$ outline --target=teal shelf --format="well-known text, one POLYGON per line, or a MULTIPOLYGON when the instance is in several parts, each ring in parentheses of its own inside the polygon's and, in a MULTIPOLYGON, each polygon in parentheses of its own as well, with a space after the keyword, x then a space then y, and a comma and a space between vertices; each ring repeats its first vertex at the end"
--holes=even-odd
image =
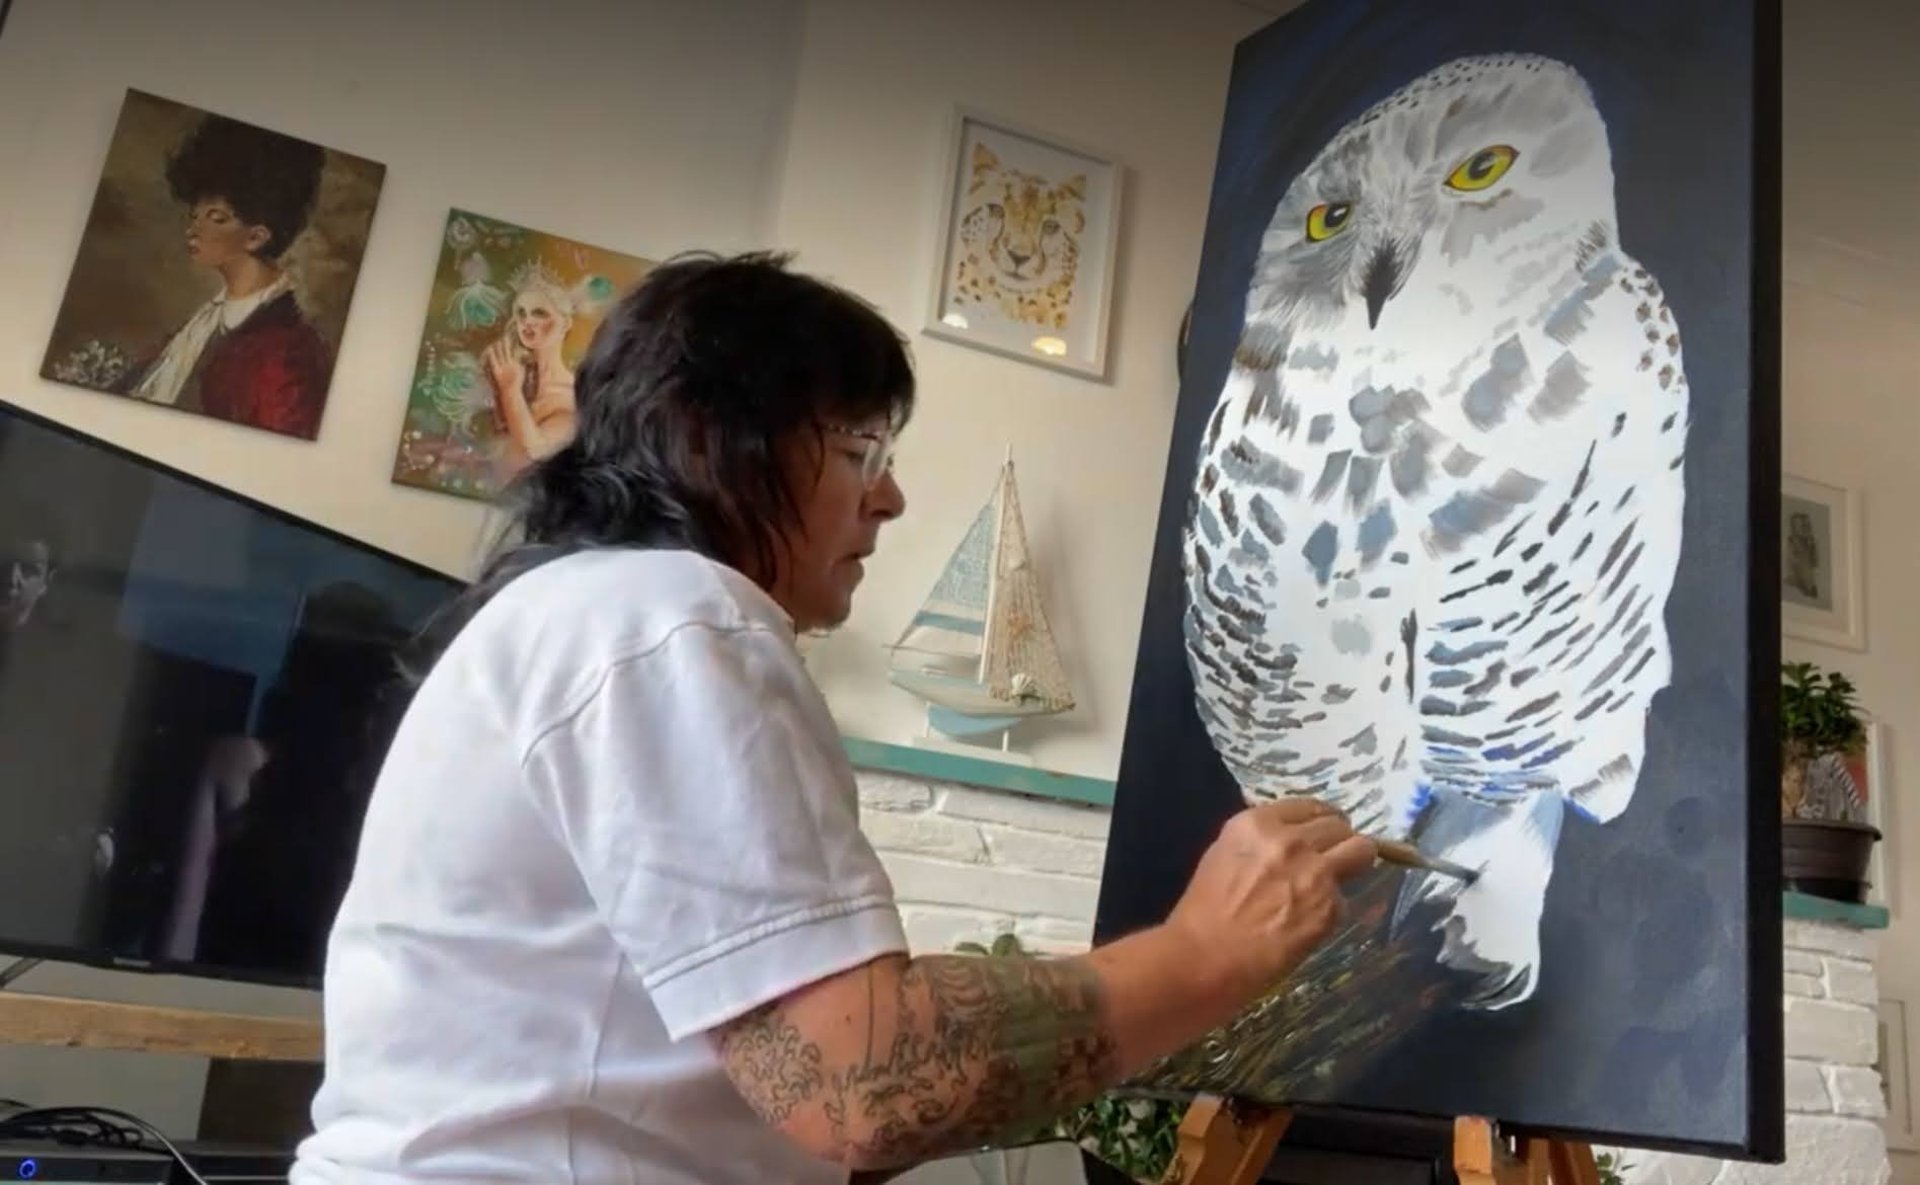
POLYGON ((1890 911, 1881 906, 1843 902, 1794 891, 1788 891, 1783 894, 1783 912, 1785 919, 1835 923, 1862 930, 1885 930, 1890 924, 1890 911))
POLYGON ((1110 808, 1115 797, 1113 781, 1053 772, 986 759, 860 739, 843 737, 843 745, 853 765, 858 768, 1005 791, 1081 804, 1110 808))

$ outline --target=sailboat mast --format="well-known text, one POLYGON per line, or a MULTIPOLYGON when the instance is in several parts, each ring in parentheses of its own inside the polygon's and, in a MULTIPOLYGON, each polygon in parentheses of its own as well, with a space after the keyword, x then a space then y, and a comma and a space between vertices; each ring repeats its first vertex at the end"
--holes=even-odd
POLYGON ((976 671, 976 681, 985 684, 996 633, 996 613, 999 590, 1000 556, 1006 528, 1006 492, 1012 465, 1011 448, 1009 443, 1000 479, 995 491, 995 520, 988 569, 989 579, 985 621, 980 654, 976 671))

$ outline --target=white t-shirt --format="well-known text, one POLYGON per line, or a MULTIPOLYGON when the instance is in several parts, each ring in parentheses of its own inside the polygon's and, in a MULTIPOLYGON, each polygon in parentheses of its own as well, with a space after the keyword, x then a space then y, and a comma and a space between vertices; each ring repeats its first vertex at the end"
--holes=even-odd
POLYGON ((845 1183, 847 1173, 809 1157, 750 1110, 727 1078, 705 1030, 815 980, 907 947, 887 875, 858 828, 858 793, 833 720, 799 659, 789 618, 740 573, 684 551, 591 552, 554 561, 512 582, 470 622, 417 693, 373 793, 353 880, 332 933, 325 976, 326 1080, 313 1105, 317 1132, 302 1145, 292 1185, 390 1185, 425 1181, 735 1185, 845 1183))

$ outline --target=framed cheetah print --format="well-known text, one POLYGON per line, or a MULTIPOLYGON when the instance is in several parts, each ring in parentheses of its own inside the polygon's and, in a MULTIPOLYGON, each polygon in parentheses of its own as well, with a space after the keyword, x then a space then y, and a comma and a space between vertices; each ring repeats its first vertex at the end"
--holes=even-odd
POLYGON ((1111 296, 1116 262, 1122 169, 1111 156, 1051 138, 963 108, 953 117, 941 213, 937 223, 938 257, 925 332, 933 336, 1095 379, 1106 377, 1111 296))
POLYGON ((1096 926, 1102 942, 1166 919, 1221 825, 1246 807, 1290 796, 1331 802, 1363 833, 1409 843, 1477 880, 1381 865, 1348 886, 1348 908, 1318 949, 1243 1017, 1138 1077, 1137 1089, 1438 1119, 1466 1115, 1601 1143, 1771 1160, 1784 1148, 1777 716, 1780 627, 1778 6, 1762 0, 1311 0, 1240 44, 1232 72, 1161 505, 1096 926))

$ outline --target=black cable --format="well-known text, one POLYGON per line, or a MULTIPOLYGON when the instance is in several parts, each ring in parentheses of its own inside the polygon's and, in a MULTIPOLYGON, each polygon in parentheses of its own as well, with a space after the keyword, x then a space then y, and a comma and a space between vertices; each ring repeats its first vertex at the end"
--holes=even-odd
POLYGON ((0 1118, 0 1139, 40 1140, 68 1145, 151 1151, 171 1156, 195 1185, 208 1185, 205 1180, 169 1138, 148 1122, 127 1112, 108 1107, 87 1106, 32 1109, 0 1118))

